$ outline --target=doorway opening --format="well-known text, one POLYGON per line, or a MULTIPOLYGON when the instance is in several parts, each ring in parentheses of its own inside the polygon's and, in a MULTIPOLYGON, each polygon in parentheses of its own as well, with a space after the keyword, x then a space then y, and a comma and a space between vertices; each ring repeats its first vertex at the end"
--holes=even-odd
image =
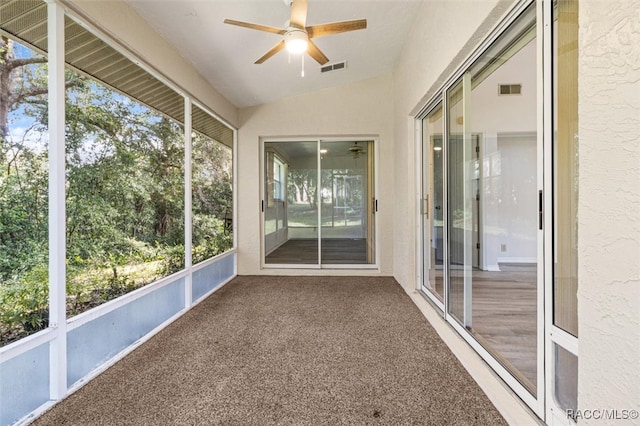
POLYGON ((374 140, 264 141, 264 192, 263 197, 264 263, 266 267, 275 265, 289 267, 339 267, 375 264, 375 221, 374 140))

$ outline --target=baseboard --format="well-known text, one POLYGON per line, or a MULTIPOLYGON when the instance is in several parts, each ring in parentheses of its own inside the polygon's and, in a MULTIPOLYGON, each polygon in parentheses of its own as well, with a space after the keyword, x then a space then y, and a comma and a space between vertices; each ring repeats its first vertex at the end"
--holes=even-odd
POLYGON ((497 264, 493 264, 495 265, 489 265, 485 266, 483 270, 491 272, 499 272, 501 271, 499 265, 497 264))
POLYGON ((511 264, 515 263, 524 264, 533 264, 537 263, 537 259, 534 257, 498 257, 497 261, 499 265, 501 263, 511 264))

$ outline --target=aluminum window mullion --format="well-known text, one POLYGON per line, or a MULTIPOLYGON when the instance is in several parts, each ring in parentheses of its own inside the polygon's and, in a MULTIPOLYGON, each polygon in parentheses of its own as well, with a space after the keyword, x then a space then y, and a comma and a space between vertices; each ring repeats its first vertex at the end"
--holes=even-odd
MULTIPOLYGON (((233 210, 232 215, 233 249, 237 249, 238 239, 237 225, 238 223, 238 172, 237 174, 238 166, 238 157, 237 153, 238 145, 237 130, 232 129, 233 136, 232 157, 232 208, 233 210)), ((234 262, 234 275, 237 274, 237 255, 234 262)))
POLYGON ((189 308, 192 304, 193 293, 192 290, 192 266, 193 262, 192 251, 192 180, 192 106, 191 101, 189 97, 184 97, 184 159, 185 163, 184 174, 184 231, 185 241, 184 245, 185 255, 185 268, 188 272, 185 278, 185 297, 184 304, 185 308, 189 308))
POLYGON ((419 219, 416 227, 418 235, 415 250, 418 255, 416 261, 416 283, 415 287, 418 291, 425 288, 424 284, 427 278, 425 272, 424 261, 426 254, 425 245, 425 239, 424 220, 422 208, 425 189, 424 186, 424 175, 425 171, 424 160, 424 126, 423 121, 428 114, 421 118, 414 119, 414 128, 415 148, 416 152, 415 159, 415 163, 416 189, 415 198, 417 201, 415 208, 415 214, 419 219))
POLYGON ((542 230, 538 230, 538 238, 543 240, 538 242, 537 325, 537 384, 536 389, 537 411, 541 417, 546 418, 545 407, 548 395, 552 395, 548 378, 549 372, 553 370, 547 359, 551 349, 548 341, 545 337, 547 333, 547 316, 551 311, 546 308, 546 299, 551 293, 547 293, 547 286, 552 282, 551 267, 553 259, 551 248, 553 243, 551 222, 553 214, 548 214, 547 207, 553 205, 548 202, 552 194, 550 187, 552 181, 551 172, 553 165, 551 158, 551 148, 553 119, 552 108, 553 103, 552 86, 552 45, 549 18, 552 16, 547 14, 550 1, 536 4, 537 68, 537 105, 538 115, 537 130, 538 190, 543 190, 543 217, 542 230))
MULTIPOLYGON (((462 115, 463 119, 463 163, 465 167, 463 169, 463 206, 465 213, 473 211, 471 200, 474 192, 471 187, 472 183, 471 176, 468 176, 469 171, 466 166, 476 154, 473 147, 470 120, 471 122, 471 75, 470 71, 466 71, 462 77, 462 101, 463 111, 462 115)), ((471 235, 467 236, 466 228, 463 238, 464 244, 463 312, 463 323, 466 328, 471 329, 473 321, 472 297, 473 267, 473 252, 476 248, 473 244, 473 229, 471 229, 471 235)))
POLYGON ((65 187, 66 183, 65 164, 65 66, 64 9, 54 1, 50 0, 47 4, 48 26, 48 99, 49 157, 49 228, 48 233, 49 243, 49 326, 55 330, 55 336, 50 345, 50 399, 61 400, 67 393, 67 333, 66 310, 66 236, 65 187))
MULTIPOLYGON (((371 174, 373 179, 374 203, 377 202, 380 192, 379 183, 379 179, 378 179, 380 167, 379 161, 380 157, 380 148, 379 137, 370 138, 372 140, 374 156, 373 161, 373 170, 371 174)), ((375 204, 372 208, 372 216, 371 214, 368 220, 371 220, 371 216, 374 218, 373 235, 369 237, 374 239, 374 266, 379 269, 380 244, 379 231, 380 221, 374 216, 378 214, 375 204)))
POLYGON ((442 234, 443 242, 443 316, 446 321, 449 317, 449 299, 450 277, 449 252, 449 221, 448 217, 449 207, 449 139, 449 109, 447 91, 443 91, 441 95, 442 99, 442 104, 443 136, 442 140, 443 150, 443 180, 443 212, 442 216, 443 220, 443 230, 442 234))
POLYGON ((322 249, 322 199, 320 196, 321 192, 321 180, 322 176, 321 161, 321 152, 320 154, 322 140, 318 139, 317 142, 317 148, 316 152, 317 158, 317 175, 316 192, 315 196, 317 208, 318 209, 317 216, 317 227, 318 233, 317 238, 318 246, 318 268, 322 269, 322 255, 321 257, 322 249), (320 203, 318 205, 318 200, 320 197, 320 203))
MULTIPOLYGON (((265 213, 264 204, 266 201, 266 187, 267 183, 266 172, 266 155, 265 150, 267 141, 261 137, 259 139, 259 153, 258 176, 259 188, 258 192, 259 194, 257 207, 259 211, 260 253, 260 270, 267 268, 266 257, 267 256, 266 249, 266 235, 267 233, 265 223, 265 213)), ((234 234, 234 242, 236 238, 234 234)))

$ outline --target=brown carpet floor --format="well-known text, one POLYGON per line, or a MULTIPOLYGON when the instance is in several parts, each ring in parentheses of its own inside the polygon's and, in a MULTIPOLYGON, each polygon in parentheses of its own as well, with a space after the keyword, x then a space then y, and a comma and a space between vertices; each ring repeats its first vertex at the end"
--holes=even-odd
POLYGON ((446 346, 393 278, 347 277, 282 277, 242 276, 235 279, 119 362, 35 421, 34 425, 385 425, 498 425, 506 423, 488 399, 446 346))

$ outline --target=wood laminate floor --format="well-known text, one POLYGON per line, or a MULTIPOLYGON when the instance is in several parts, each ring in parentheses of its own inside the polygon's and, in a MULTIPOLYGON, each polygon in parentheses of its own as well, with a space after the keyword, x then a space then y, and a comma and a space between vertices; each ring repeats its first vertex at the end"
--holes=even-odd
MULTIPOLYGON (((367 252, 366 239, 336 238, 330 238, 326 239, 322 239, 322 264, 367 264, 367 252)), ((279 247, 268 255, 264 261, 268 264, 318 264, 318 239, 291 239, 279 247)))
MULTIPOLYGON (((536 387, 537 367, 537 277, 535 269, 532 265, 501 265, 501 271, 496 272, 473 269, 472 275, 472 321, 470 333, 509 370, 526 387, 534 393, 536 387)), ((451 312, 455 318, 462 320, 462 275, 461 270, 458 277, 453 277, 450 296, 451 312)), ((435 274, 434 290, 440 300, 444 293, 443 288, 442 270, 435 274)))

